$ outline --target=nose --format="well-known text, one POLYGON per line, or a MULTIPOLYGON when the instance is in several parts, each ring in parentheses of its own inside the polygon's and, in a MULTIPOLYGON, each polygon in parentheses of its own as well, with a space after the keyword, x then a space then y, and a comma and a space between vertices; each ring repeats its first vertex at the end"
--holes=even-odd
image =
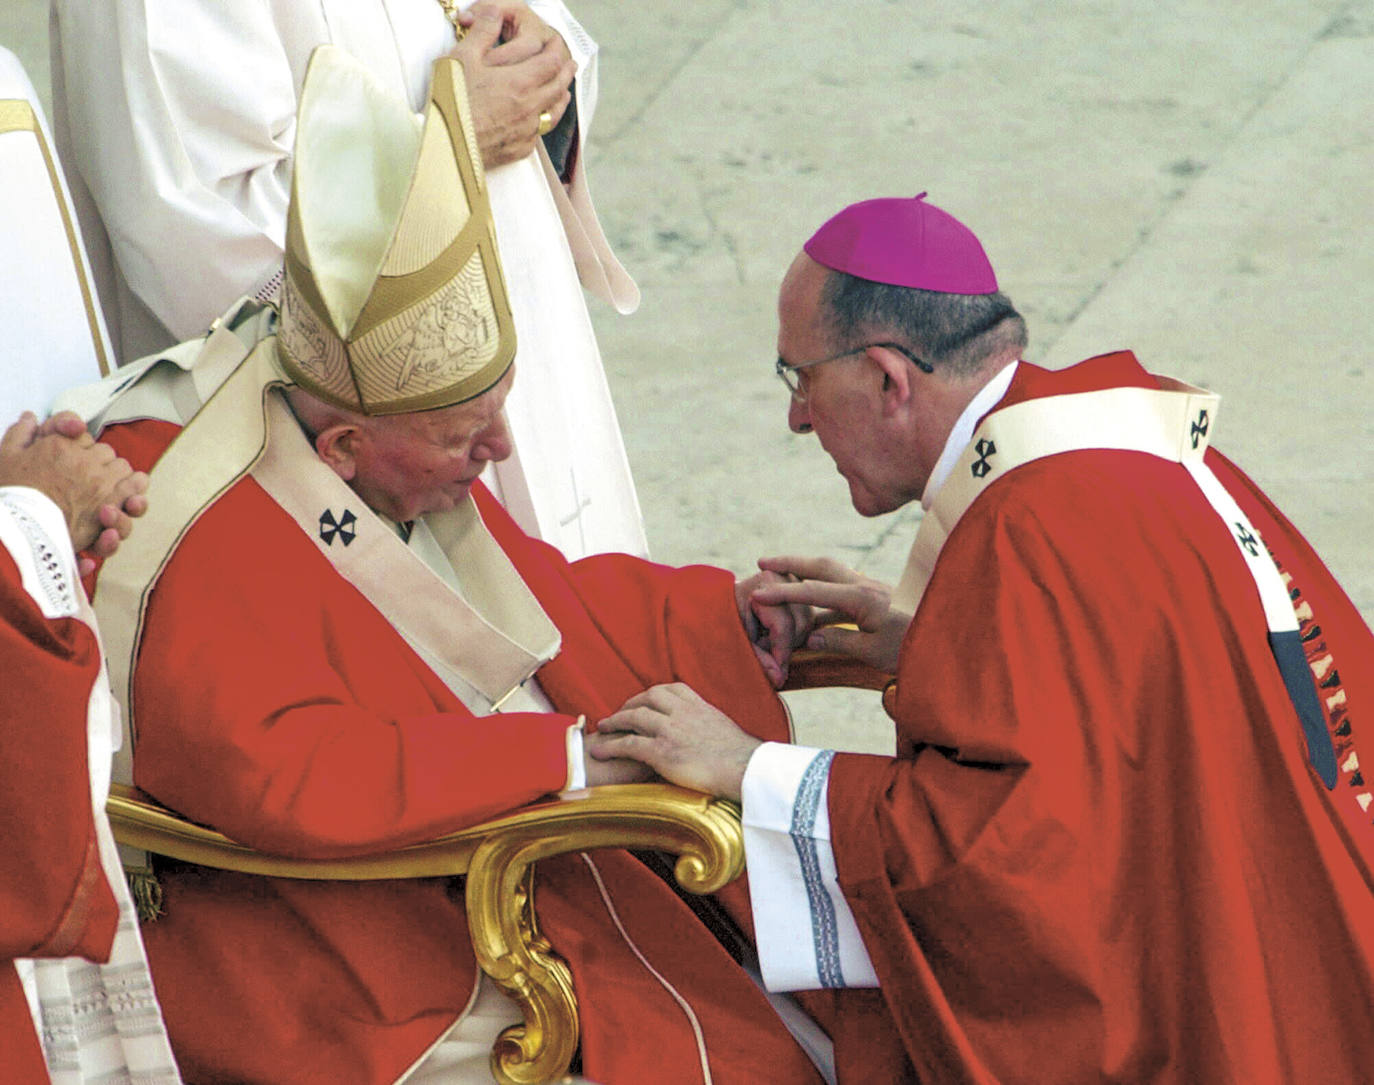
POLYGON ((812 428, 807 401, 794 397, 789 400, 788 415, 788 424, 791 431, 800 434, 810 433, 812 428))
POLYGON ((492 422, 483 434, 474 451, 474 457, 493 462, 502 462, 510 456, 513 448, 511 433, 506 417, 502 411, 492 422))

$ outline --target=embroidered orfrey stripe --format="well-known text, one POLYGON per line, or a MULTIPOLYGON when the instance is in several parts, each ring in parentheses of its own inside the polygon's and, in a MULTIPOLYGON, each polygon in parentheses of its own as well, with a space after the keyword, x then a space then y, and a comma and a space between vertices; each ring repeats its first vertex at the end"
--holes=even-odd
POLYGON ((1345 794, 1356 804, 1369 830, 1374 830, 1374 787, 1366 779, 1356 747, 1356 737, 1346 694, 1335 659, 1311 605, 1282 563, 1271 553, 1292 602, 1307 663, 1310 668, 1329 733, 1345 794))
POLYGON ((78 606, 73 584, 67 574, 65 564, 57 547, 38 521, 17 503, 0 498, 0 502, 12 516, 14 522, 23 534, 32 554, 39 587, 44 597, 43 611, 46 617, 71 616, 77 614, 78 606))
POLYGON ((825 783, 835 754, 833 750, 824 750, 817 754, 805 771, 799 786, 791 826, 789 831, 796 849, 808 898, 812 922, 813 948, 819 981, 825 988, 839 988, 845 986, 840 960, 838 932, 834 904, 826 888, 820 870, 819 850, 813 834, 819 806, 825 795, 825 783))

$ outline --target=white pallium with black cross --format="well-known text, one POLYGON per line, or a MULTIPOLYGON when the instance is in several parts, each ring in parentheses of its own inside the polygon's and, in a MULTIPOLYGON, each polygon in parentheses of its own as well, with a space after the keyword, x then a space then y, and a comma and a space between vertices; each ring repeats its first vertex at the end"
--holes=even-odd
POLYGON ((1091 449, 1138 451, 1178 463, 1189 472, 1218 517, 1224 522, 1251 575, 1265 613, 1270 647, 1303 729, 1311 764, 1329 791, 1338 779, 1335 753, 1301 643, 1298 620, 1283 579, 1253 525, 1203 460, 1219 406, 1219 396, 1171 378, 1158 377, 1159 389, 1117 388, 1031 400, 994 411, 980 426, 922 520, 905 571, 892 599, 892 606, 913 613, 932 574, 942 546, 966 510, 984 489, 1010 470, 1046 456, 1091 449))

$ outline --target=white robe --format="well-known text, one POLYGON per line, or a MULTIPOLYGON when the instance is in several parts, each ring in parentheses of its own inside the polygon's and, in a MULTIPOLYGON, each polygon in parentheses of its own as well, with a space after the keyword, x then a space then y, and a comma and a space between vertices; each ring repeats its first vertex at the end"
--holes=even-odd
MULTIPOLYGON (((282 260, 297 99, 312 48, 327 41, 347 48, 418 111, 425 104, 432 61, 454 49, 454 31, 435 0, 53 0, 54 127, 123 362, 202 333, 240 294, 274 294, 282 260)), ((592 209, 581 150, 570 185, 559 184, 541 148, 527 158, 490 171, 489 182, 502 260, 514 311, 519 376, 506 406, 516 451, 489 482, 525 530, 556 545, 570 558, 606 551, 647 552, 642 523, 626 456, 580 282, 624 313, 638 305, 638 290, 611 253, 592 209)), ((558 0, 532 0, 530 7, 563 36, 577 63, 579 137, 584 141, 596 100, 596 47, 558 0)))

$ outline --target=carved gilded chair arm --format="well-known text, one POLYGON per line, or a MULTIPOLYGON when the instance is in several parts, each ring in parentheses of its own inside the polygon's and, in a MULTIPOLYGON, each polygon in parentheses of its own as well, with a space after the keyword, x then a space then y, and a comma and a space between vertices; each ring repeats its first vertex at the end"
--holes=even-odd
POLYGON ((315 880, 367 880, 467 875, 474 853, 486 839, 512 834, 524 841, 538 841, 539 857, 604 847, 652 848, 681 855, 676 873, 684 888, 697 893, 713 892, 738 876, 744 865, 738 810, 733 804, 668 784, 615 785, 581 791, 536 803, 490 821, 421 843, 379 854, 332 859, 301 859, 264 853, 238 843, 216 831, 188 821, 135 788, 114 783, 106 807, 117 841, 137 849, 209 867, 262 875, 315 880))

